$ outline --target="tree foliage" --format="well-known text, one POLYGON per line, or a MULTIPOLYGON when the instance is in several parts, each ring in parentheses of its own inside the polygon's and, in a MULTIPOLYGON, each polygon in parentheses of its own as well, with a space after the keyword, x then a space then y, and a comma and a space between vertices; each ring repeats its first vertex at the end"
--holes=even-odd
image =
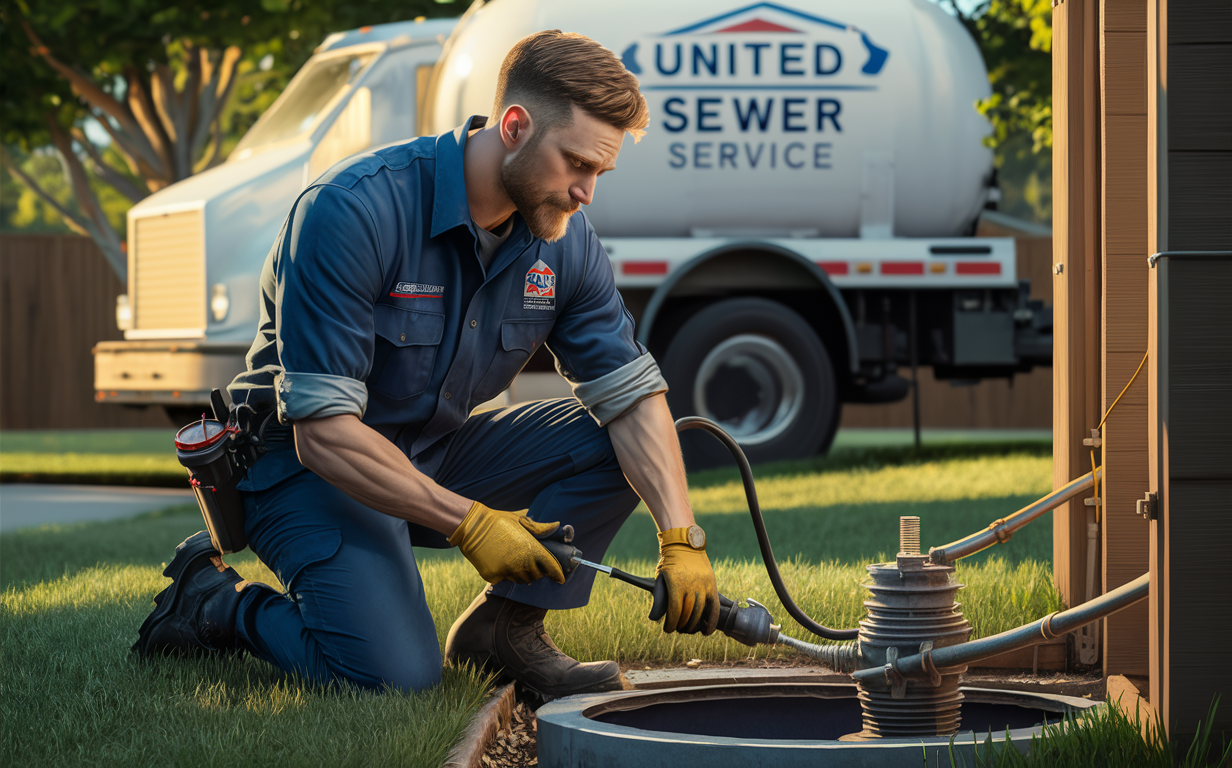
POLYGON ((1051 77, 1052 7, 1050 0, 991 0, 984 11, 973 20, 989 72, 993 94, 978 105, 979 111, 991 120, 995 134, 989 139, 992 147, 1002 146, 1015 134, 1029 134, 1032 140, 1031 151, 1037 154, 1052 148, 1052 81, 1051 77))
POLYGON ((325 36, 336 31, 429 15, 454 15, 461 9, 429 0, 261 0, 257 3, 234 0, 0 0, 0 42, 7 54, 0 59, 0 77, 6 83, 0 101, 0 152, 5 168, 73 230, 93 237, 121 278, 125 270, 125 258, 114 220, 116 196, 130 204, 191 175, 219 163, 325 36), (59 159, 63 181, 55 181, 45 162, 50 155, 59 159), (108 137, 97 143, 86 128, 92 123, 108 137), (99 182, 109 191, 100 199, 99 182))
POLYGON ((1051 220, 1052 77, 1052 3, 1048 0, 982 0, 964 10, 953 0, 943 0, 973 36, 983 55, 992 88, 992 95, 976 104, 976 109, 991 121, 993 132, 984 142, 994 151, 1005 198, 1002 206, 1016 215, 1043 221, 1051 220))

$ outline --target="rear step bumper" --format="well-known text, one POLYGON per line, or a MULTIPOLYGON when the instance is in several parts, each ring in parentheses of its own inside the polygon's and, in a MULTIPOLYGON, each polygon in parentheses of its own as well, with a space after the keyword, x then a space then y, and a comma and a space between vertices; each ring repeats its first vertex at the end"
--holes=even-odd
POLYGON ((102 341, 94 347, 96 401, 134 404, 183 405, 208 404, 211 390, 226 387, 236 375, 246 368, 245 357, 250 345, 243 343, 215 343, 192 340, 168 340, 146 341, 102 341))

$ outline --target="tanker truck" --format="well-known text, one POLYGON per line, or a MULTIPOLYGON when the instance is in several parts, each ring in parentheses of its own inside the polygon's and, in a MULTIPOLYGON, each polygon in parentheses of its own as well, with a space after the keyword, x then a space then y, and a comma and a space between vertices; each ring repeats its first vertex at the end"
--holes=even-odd
MULTIPOLYGON (((100 344, 95 353, 99 400, 195 408, 239 369, 255 330, 257 273, 295 197, 334 160, 381 142, 444 132, 491 108, 500 61, 517 40, 542 28, 583 32, 611 49, 638 78, 650 109, 650 128, 639 144, 627 137, 616 171, 605 175, 587 212, 610 258, 618 288, 637 323, 639 340, 655 355, 671 388, 668 397, 674 416, 703 415, 723 424, 755 462, 803 457, 829 449, 845 402, 894 402, 910 392, 902 368, 927 365, 939 379, 1005 378, 1051 362, 1051 314, 1017 278, 1013 239, 973 237, 979 216, 996 194, 991 154, 980 141, 990 128, 972 105, 990 92, 978 47, 959 23, 928 0, 794 0, 784 3, 522 0, 477 0, 458 21, 382 25, 330 37, 222 167, 165 189, 136 205, 129 214, 129 292, 118 304, 126 341, 100 344), (414 128, 399 137, 375 129, 381 109, 414 113, 414 128), (265 145, 257 140, 290 122, 279 110, 302 120, 299 133, 265 145), (398 71, 396 108, 373 73, 398 71), (323 67, 340 87, 328 98, 309 75, 323 67), (312 122, 287 106, 299 99, 321 102, 312 122)), ((538 350, 518 378, 555 375, 550 350, 538 350)), ((721 459, 705 442, 683 444, 693 468, 721 459)))

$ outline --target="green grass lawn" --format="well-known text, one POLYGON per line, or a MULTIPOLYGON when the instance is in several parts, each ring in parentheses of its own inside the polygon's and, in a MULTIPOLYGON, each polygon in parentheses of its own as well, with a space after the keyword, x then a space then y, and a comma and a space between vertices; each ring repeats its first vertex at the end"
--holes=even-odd
MULTIPOLYGON (((186 474, 175 458, 172 429, 135 429, 131 430, 50 430, 0 431, 0 482, 18 482, 187 487, 186 474)), ((978 450, 986 446, 998 450, 1010 445, 1045 451, 1050 450, 1050 438, 1045 430, 923 430, 925 453, 978 450)), ((854 429, 839 431, 832 449, 834 455, 860 456, 872 451, 887 450, 901 456, 914 440, 910 429, 854 429)))
POLYGON ((76 483, 173 487, 187 487, 186 471, 177 461, 173 444, 175 430, 141 429, 137 430, 41 430, 0 432, 0 482, 76 483))
MULTIPOLYGON (((1136 707, 1130 715, 1118 700, 1108 700, 1108 706, 1089 709, 1079 718, 1067 718, 1058 723, 1045 723, 1040 737, 1032 737, 1029 751, 1023 755, 1008 741, 999 745, 990 745, 976 754, 973 768, 1160 768, 1226 768, 1232 758, 1232 745, 1213 727, 1217 707, 1213 705, 1207 716, 1198 723, 1195 736, 1184 749, 1168 738, 1160 719, 1144 723, 1136 707)), ((951 751, 949 756, 951 765, 961 764, 951 751)))
MULTIPOLYGON (((243 760, 251 764, 438 765, 485 694, 485 683, 458 670, 447 670, 444 684, 428 695, 373 694, 311 686, 251 659, 137 662, 126 653, 155 593, 167 583, 159 571, 177 543, 202 526, 195 508, 183 507, 131 520, 46 527, 0 535, 0 683, 3 687, 3 751, 6 765, 222 764, 243 760)), ((793 596, 806 612, 830 626, 853 626, 862 612, 864 565, 896 550, 898 514, 920 514, 925 544, 940 544, 980 528, 1050 490, 1051 462, 1046 446, 1028 444, 938 447, 915 453, 907 449, 850 449, 827 458, 763 468, 756 472, 771 537, 793 596)), ((588 608, 549 615, 549 629, 564 650, 582 659, 617 658, 630 664, 749 658, 751 650, 724 638, 666 636, 645 618, 650 598, 632 587, 600 577, 588 608)), ((1051 524, 1046 518, 1023 530, 1010 544, 959 566, 958 578, 969 586, 960 598, 978 637, 1028 622, 1061 606, 1051 582, 1051 524)), ((692 497, 699 521, 708 531, 721 590, 733 598, 755 597, 765 603, 790 635, 808 638, 784 613, 765 579, 735 471, 718 470, 692 476, 692 497)), ((455 551, 422 552, 421 570, 440 639, 481 586, 480 578, 455 551)), ((605 561, 636 573, 653 574, 655 550, 651 517, 640 510, 615 540, 605 561)), ((276 583, 274 576, 248 552, 227 558, 245 578, 276 583)), ((756 657, 787 655, 776 649, 758 649, 756 657)))
POLYGON ((174 455, 173 440, 176 429, 162 429, 43 430, 0 431, 0 453, 25 453, 38 454, 61 453, 96 454, 155 454, 174 455))
POLYGON ((58 483, 158 487, 188 487, 187 473, 173 454, 160 453, 46 453, 22 452, 0 454, 0 482, 58 483))

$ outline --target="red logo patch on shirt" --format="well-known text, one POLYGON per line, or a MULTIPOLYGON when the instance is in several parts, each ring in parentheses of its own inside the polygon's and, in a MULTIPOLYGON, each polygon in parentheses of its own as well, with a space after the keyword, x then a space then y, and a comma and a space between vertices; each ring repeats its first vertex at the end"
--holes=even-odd
POLYGON ((541 310, 555 310, 555 300, 556 276, 549 266, 541 260, 537 260, 526 276, 524 288, 524 309, 541 310))

